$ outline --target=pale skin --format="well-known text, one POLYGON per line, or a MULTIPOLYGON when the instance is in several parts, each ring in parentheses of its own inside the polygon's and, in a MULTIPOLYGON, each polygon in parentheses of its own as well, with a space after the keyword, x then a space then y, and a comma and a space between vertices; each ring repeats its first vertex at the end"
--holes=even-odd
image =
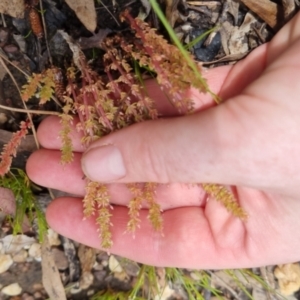
MULTIPOLYGON (((82 204, 85 182, 82 178, 84 173, 91 179, 101 182, 109 182, 114 206, 112 220, 113 245, 110 252, 150 265, 208 269, 216 268, 241 268, 299 261, 300 238, 298 234, 300 227, 300 92, 300 14, 298 13, 275 37, 271 42, 256 49, 247 58, 233 66, 219 67, 204 73, 212 90, 221 96, 225 103, 213 107, 211 97, 192 91, 199 112, 189 116, 180 116, 137 124, 109 135, 92 144, 86 152, 80 144, 80 134, 74 130, 72 134, 75 151, 74 162, 63 168, 60 162, 59 120, 55 117, 46 118, 38 129, 38 137, 43 149, 36 151, 28 160, 27 171, 31 179, 38 184, 76 194, 78 198, 69 197, 57 199, 50 204, 47 211, 47 219, 51 227, 63 235, 90 246, 99 248, 100 243, 94 217, 83 221, 82 204), (136 231, 134 238, 125 232, 130 194, 125 186, 126 182, 149 182, 170 183, 157 187, 157 199, 163 210, 163 235, 154 231, 148 221, 146 209, 141 212, 141 228, 136 231), (186 184, 193 182, 205 182, 236 186, 237 200, 249 216, 246 223, 234 217, 218 202, 207 198, 199 186, 186 184), (118 167, 111 158, 112 153, 115 157, 118 167)), ((171 116, 175 114, 154 82, 148 82, 149 91, 155 100, 161 115, 171 116)))

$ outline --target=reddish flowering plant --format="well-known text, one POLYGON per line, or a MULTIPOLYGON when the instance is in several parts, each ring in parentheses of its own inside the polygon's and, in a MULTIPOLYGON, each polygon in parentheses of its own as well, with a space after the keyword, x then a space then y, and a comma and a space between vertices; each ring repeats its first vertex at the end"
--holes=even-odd
POLYGON ((20 144, 22 139, 26 136, 30 127, 30 121, 28 120, 26 121, 22 121, 20 124, 20 130, 14 133, 13 134, 11 140, 5 145, 4 146, 0 156, 1 160, 0 165, 0 175, 3 176, 9 171, 11 166, 13 157, 15 157, 17 152, 17 149, 20 144))
MULTIPOLYGON (((132 70, 129 61, 137 61, 140 66, 152 70, 157 76, 157 80, 164 92, 168 95, 171 102, 180 113, 193 113, 193 100, 187 97, 189 89, 193 87, 203 92, 207 91, 207 85, 204 79, 198 80, 201 69, 198 63, 195 70, 176 46, 170 44, 147 24, 138 19, 132 18, 128 12, 124 12, 122 17, 129 22, 136 35, 134 39, 130 41, 119 35, 105 39, 102 46, 107 51, 103 57, 106 74, 102 76, 94 71, 79 47, 66 32, 60 32, 68 44, 73 54, 74 65, 68 68, 65 75, 67 83, 64 92, 60 81, 58 86, 57 77, 62 77, 54 67, 45 71, 39 77, 35 73, 23 91, 26 99, 35 93, 36 88, 40 94, 45 95, 50 99, 55 92, 63 105, 61 116, 62 129, 60 135, 62 142, 62 163, 70 163, 73 157, 70 126, 74 113, 78 115, 79 121, 77 129, 83 133, 82 143, 86 148, 94 141, 112 132, 135 123, 158 118, 158 113, 139 80, 132 70)), ((86 180, 86 195, 83 201, 85 218, 95 214, 102 246, 107 249, 112 246, 112 241, 110 228, 111 224, 110 218, 111 214, 110 194, 106 185, 86 180)), ((133 183, 127 185, 132 194, 132 199, 129 203, 129 221, 126 229, 133 234, 140 224, 139 212, 143 203, 148 203, 148 218, 155 230, 161 231, 163 226, 160 207, 155 199, 156 183, 133 183)), ((212 197, 223 203, 224 206, 236 216, 246 220, 246 214, 239 206, 230 190, 226 187, 214 184, 205 184, 201 187, 212 197)))

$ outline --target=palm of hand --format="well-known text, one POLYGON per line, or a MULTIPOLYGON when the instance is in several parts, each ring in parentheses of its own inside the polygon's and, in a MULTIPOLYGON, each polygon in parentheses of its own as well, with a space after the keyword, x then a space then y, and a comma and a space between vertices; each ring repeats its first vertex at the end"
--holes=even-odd
MULTIPOLYGON (((124 233, 128 219, 126 206, 130 196, 123 183, 132 178, 125 178, 110 186, 114 208, 112 220, 113 225, 112 229, 114 244, 110 252, 152 265, 197 268, 220 268, 247 267, 295 261, 299 259, 298 250, 299 242, 292 232, 300 227, 299 213, 300 209, 298 181, 300 165, 298 157, 300 146, 298 135, 300 106, 297 96, 300 92, 300 86, 296 84, 300 74, 300 64, 298 57, 300 46, 300 15, 298 15, 278 34, 270 44, 262 46, 233 68, 227 67, 211 70, 207 75, 210 86, 225 99, 230 99, 221 105, 188 117, 176 118, 188 126, 191 133, 196 126, 195 137, 200 136, 201 151, 189 156, 191 145, 186 145, 178 139, 182 152, 189 157, 189 161, 179 158, 176 162, 181 174, 188 172, 196 164, 196 172, 190 175, 194 182, 213 182, 237 186, 235 193, 240 204, 249 215, 248 221, 243 222, 229 214, 220 204, 213 200, 206 201, 203 191, 197 186, 191 186, 184 184, 174 184, 158 187, 157 198, 164 211, 164 236, 154 232, 147 219, 145 210, 141 212, 142 228, 135 233, 135 239, 124 233), (198 171, 197 166, 203 169, 198 171)), ((63 169, 59 163, 60 155, 59 151, 60 145, 57 139, 59 124, 58 120, 52 117, 44 121, 39 130, 39 140, 45 148, 34 153, 28 162, 27 171, 32 180, 39 184, 73 193, 82 196, 84 192, 84 183, 80 163, 82 149, 79 142, 79 134, 73 133, 76 153, 74 162, 63 169), (47 160, 47 169, 42 165, 47 160)), ((47 210, 48 223, 56 230, 64 235, 93 247, 100 245, 94 218, 83 221, 81 199, 65 198, 54 201, 47 210)), ((178 173, 178 180, 174 180, 170 172, 163 172, 173 181, 187 182, 178 173)), ((199 96, 206 104, 212 100, 207 97, 199 96)), ((122 139, 122 130, 115 135, 118 139, 122 139)), ((172 170, 172 166, 163 167, 172 170)))

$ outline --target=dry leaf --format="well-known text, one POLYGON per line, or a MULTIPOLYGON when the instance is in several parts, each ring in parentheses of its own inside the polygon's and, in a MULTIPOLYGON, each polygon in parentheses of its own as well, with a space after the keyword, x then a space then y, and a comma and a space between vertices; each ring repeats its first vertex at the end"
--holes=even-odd
POLYGON ((236 54, 247 53, 250 49, 246 38, 250 31, 252 27, 257 21, 255 17, 250 13, 247 13, 242 24, 238 29, 238 27, 234 27, 233 31, 232 29, 230 40, 228 41, 228 45, 230 53, 228 54, 236 54))
POLYGON ((112 32, 110 29, 99 29, 98 33, 90 37, 80 37, 78 41, 77 42, 79 45, 81 49, 99 48, 103 49, 102 47, 102 43, 105 38, 106 38, 108 34, 112 32))
POLYGON ((79 19, 83 24, 89 31, 94 32, 96 28, 97 24, 96 19, 97 18, 96 13, 94 2, 94 0, 66 0, 66 2, 75 13, 79 19))
POLYGON ((67 299, 63 285, 61 281, 60 275, 57 267, 56 266, 53 256, 51 252, 51 248, 49 244, 48 238, 45 236, 44 240, 42 244, 42 277, 43 285, 48 294, 50 298, 50 299, 61 300, 65 300, 67 299))
POLYGON ((239 13, 239 8, 240 4, 239 1, 227 0, 228 9, 228 13, 229 13, 233 16, 234 20, 234 25, 237 25, 238 21, 239 13))
POLYGON ((109 258, 109 268, 111 272, 115 273, 119 273, 123 272, 123 269, 116 258, 114 257, 116 256, 112 255, 109 258))
POLYGON ((9 285, 4 287, 1 291, 1 293, 2 293, 9 296, 16 296, 21 294, 22 290, 21 286, 17 283, 13 283, 9 285))
POLYGON ((96 261, 96 250, 87 246, 80 244, 78 250, 78 256, 80 263, 82 273, 80 277, 79 284, 80 288, 84 290, 88 288, 92 285, 94 280, 94 276, 91 271, 96 261))
POLYGON ((91 271, 95 263, 96 259, 96 250, 93 248, 91 248, 80 243, 78 251, 78 256, 80 261, 82 273, 91 271))
POLYGON ((267 300, 269 299, 269 295, 267 293, 266 289, 265 289, 261 287, 254 287, 252 291, 252 295, 253 299, 258 300, 267 300))
POLYGON ((166 0, 166 12, 165 10, 166 16, 168 21, 172 27, 173 28, 175 23, 177 20, 179 16, 179 13, 177 9, 178 3, 180 1, 176 0, 166 0))
POLYGON ((292 294, 300 289, 300 267, 298 263, 294 263, 292 264, 286 264, 277 266, 275 270, 274 269, 274 274, 275 276, 278 280, 280 291, 283 295, 287 296, 292 294))
POLYGON ((16 253, 22 249, 25 248, 29 248, 31 244, 33 244, 36 240, 32 237, 30 237, 26 235, 21 234, 19 235, 8 235, 1 239, 0 240, 2 242, 3 246, 3 248, 6 254, 11 253, 16 253))
POLYGON ((222 27, 220 31, 221 35, 221 39, 223 48, 227 56, 232 55, 239 55, 244 54, 249 52, 249 46, 247 40, 247 35, 252 26, 257 22, 256 18, 250 13, 247 13, 241 26, 240 27, 234 26, 230 22, 226 21, 222 24, 222 27))
POLYGON ((256 13, 259 17, 271 27, 273 28, 277 26, 278 24, 277 15, 278 17, 278 4, 274 3, 269 0, 241 0, 242 3, 249 8, 252 12, 256 13))
POLYGON ((286 21, 290 20, 293 15, 295 14, 296 6, 295 1, 293 0, 282 0, 283 7, 284 11, 284 15, 285 21, 286 21))
POLYGON ((13 259, 12 259, 11 255, 5 254, 0 254, 0 274, 1 274, 7 271, 13 263, 13 259))
MULTIPOLYGON (((4 67, 2 63, 0 65, 0 80, 2 81, 6 74, 7 74, 7 70, 4 67)), ((4 56, 2 57, 7 58, 7 56, 4 51, 0 48, 0 52, 1 56, 4 56)), ((0 12, 1 10, 1 2, 0 4, 0 12)))
POLYGON ((169 285, 168 281, 166 279, 166 269, 164 268, 158 267, 157 269, 156 267, 157 283, 157 289, 158 287, 157 293, 154 297, 155 300, 160 300, 158 299, 165 300, 171 298, 171 297, 175 292, 169 285))
POLYGON ((20 18, 24 18, 24 13, 25 9, 24 0, 1 0, 0 3, 0 13, 2 13, 10 15, 11 17, 20 18))

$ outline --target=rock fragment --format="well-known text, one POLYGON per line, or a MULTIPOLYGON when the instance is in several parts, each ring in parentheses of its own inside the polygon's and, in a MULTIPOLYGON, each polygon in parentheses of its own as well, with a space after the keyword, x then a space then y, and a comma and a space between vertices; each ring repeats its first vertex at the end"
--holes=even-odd
POLYGON ((13 283, 9 285, 4 287, 1 291, 3 294, 10 296, 16 296, 21 294, 22 290, 22 289, 18 283, 13 283))
POLYGON ((5 254, 1 254, 0 257, 0 274, 6 272, 10 267, 13 263, 13 259, 12 259, 11 255, 5 254))

